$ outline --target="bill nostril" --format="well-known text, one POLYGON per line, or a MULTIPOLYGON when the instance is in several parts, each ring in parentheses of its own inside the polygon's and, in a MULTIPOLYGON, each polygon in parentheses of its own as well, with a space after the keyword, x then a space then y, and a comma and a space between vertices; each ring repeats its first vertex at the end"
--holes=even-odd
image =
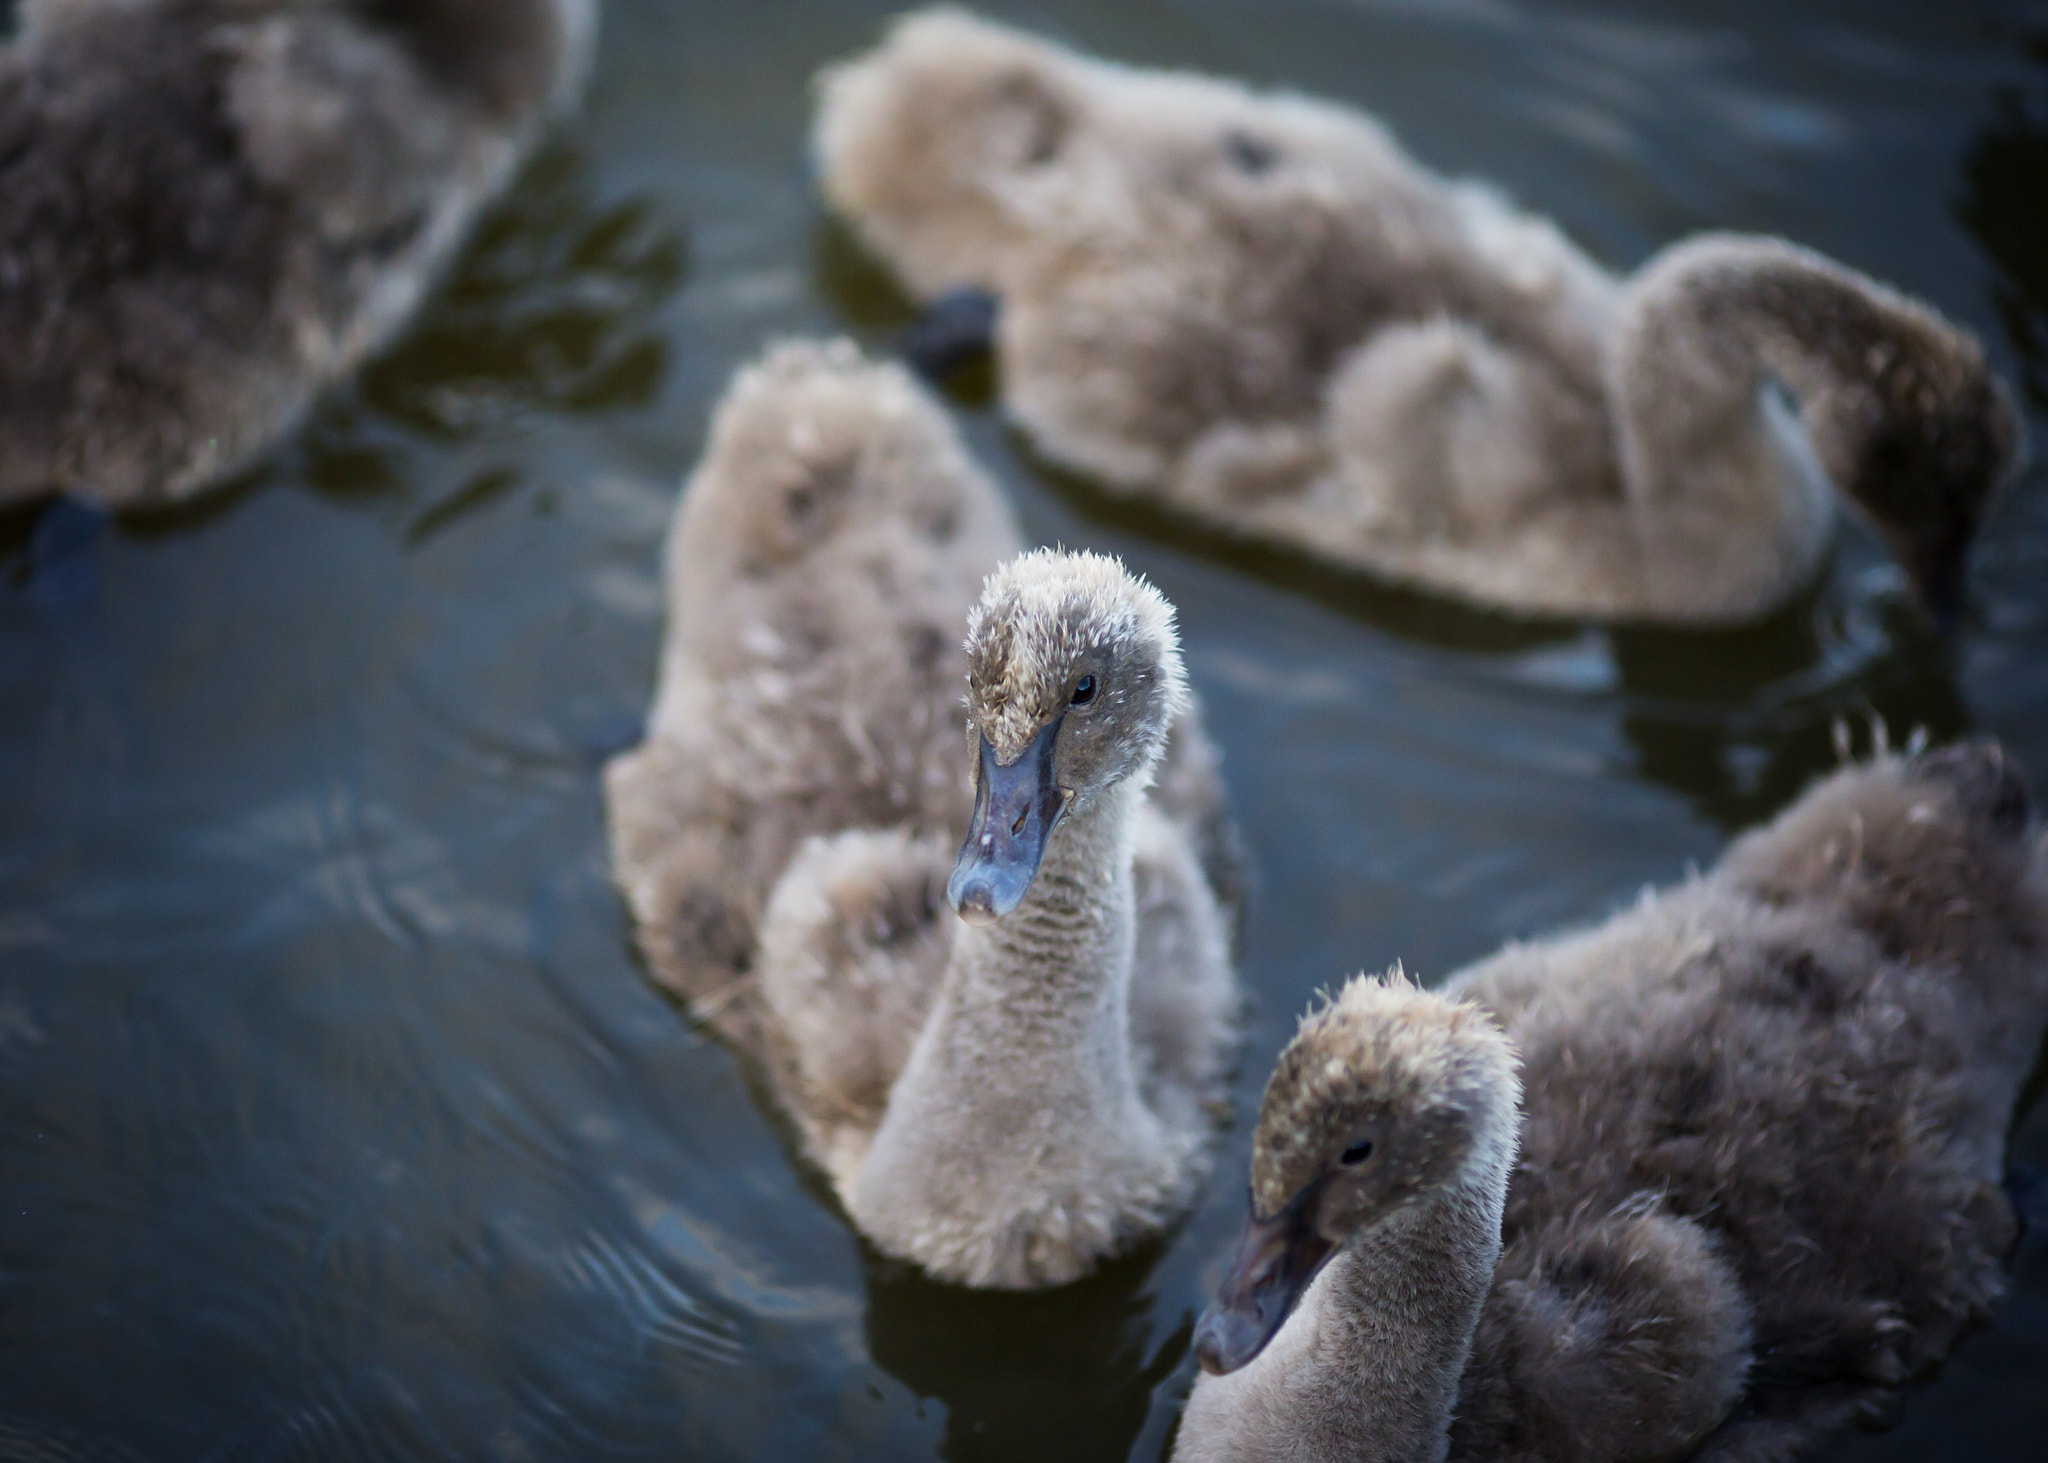
POLYGON ((1010 829, 1013 836, 1021 836, 1029 814, 1028 807, 1019 812, 1010 829))

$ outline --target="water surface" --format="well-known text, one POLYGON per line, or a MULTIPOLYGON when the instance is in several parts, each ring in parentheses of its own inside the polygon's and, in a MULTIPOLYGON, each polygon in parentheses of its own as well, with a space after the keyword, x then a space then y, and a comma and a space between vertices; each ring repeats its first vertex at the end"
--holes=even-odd
MULTIPOLYGON (((606 875, 596 771, 647 703, 660 631, 657 543, 713 400, 766 336, 846 330, 883 349, 907 311, 818 209, 803 151, 812 69, 876 36, 885 4, 611 2, 590 105, 537 159, 406 339, 231 493, 178 513, 112 521, 66 506, 0 519, 0 1459, 1158 1459, 1189 1378, 1188 1329, 1242 1213, 1243 1121, 1198 1212, 1162 1242, 1058 1294, 984 1297, 937 1286, 865 1252, 759 1104, 747 1070, 648 985, 606 875)), ((1510 938, 1595 918, 1716 851, 1830 764, 1833 721, 2000 735, 2048 779, 2048 491, 2034 472, 1993 521, 1980 560, 1981 622, 1949 651, 1922 635, 1876 542, 1849 531, 1822 583, 1766 626, 1713 636, 1525 626, 1231 549, 1046 474, 985 406, 965 399, 959 419, 1038 539, 1116 549, 1172 595, 1263 886, 1248 926, 1242 1114, 1313 989, 1397 958, 1432 980, 1510 938)), ((1114 57, 1224 71, 1368 106, 1434 166, 1491 177, 1620 265, 1707 226, 1781 231, 1895 282, 1984 331, 2048 443, 2048 8, 1862 1, 1080 0, 990 9, 1114 57)), ((1837 1448, 1838 1459, 2034 1459, 2048 1420, 2048 1261, 2033 1257, 1994 1322, 1905 1404, 1899 1429, 1837 1448)), ((2018 1153, 2048 1164, 2046 1111, 2019 1128, 2018 1153)))

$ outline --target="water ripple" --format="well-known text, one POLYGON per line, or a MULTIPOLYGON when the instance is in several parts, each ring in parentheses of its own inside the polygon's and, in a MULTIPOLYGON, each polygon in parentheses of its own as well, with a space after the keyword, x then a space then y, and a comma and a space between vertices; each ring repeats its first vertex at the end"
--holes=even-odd
POLYGON ((576 1286, 606 1295, 624 1306, 637 1330, 657 1345, 673 1348, 703 1362, 727 1367, 742 1361, 747 1350, 733 1323, 705 1306, 672 1280, 653 1259, 632 1245, 623 1245, 593 1230, 561 1259, 562 1269, 576 1286))

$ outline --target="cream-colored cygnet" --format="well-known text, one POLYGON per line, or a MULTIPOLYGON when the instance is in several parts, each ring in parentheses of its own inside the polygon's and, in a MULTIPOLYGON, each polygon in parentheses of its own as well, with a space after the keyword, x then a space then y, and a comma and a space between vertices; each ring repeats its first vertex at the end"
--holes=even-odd
POLYGON ((859 1229, 881 1250, 968 1285, 1029 1288, 1074 1279, 1178 1215, 1205 1173, 1237 1003, 1228 943, 1237 880, 1214 754, 1195 719, 1170 605, 1112 558, 1021 547, 995 486, 970 463, 945 416, 900 366, 872 364, 842 343, 781 345, 740 376, 716 414, 706 455, 680 504, 668 548, 669 632, 647 740, 606 771, 614 866, 654 974, 765 1065, 769 1085, 859 1229))
POLYGON ((950 8, 901 18, 878 48, 824 72, 813 141, 827 198, 920 300, 957 302, 961 290, 993 295, 1002 404, 1046 457, 1122 495, 1150 499, 1221 529, 1399 583, 1513 612, 1706 625, 1760 618, 1812 579, 1844 501, 1882 533, 1939 621, 1962 609, 1972 535, 2023 453, 2022 423, 1977 339, 1933 310, 1816 253, 1775 238, 1712 233, 1674 243, 1627 277, 1605 271, 1555 229, 1480 184, 1446 181, 1409 158, 1380 124, 1348 108, 1210 79, 1107 64, 950 8))

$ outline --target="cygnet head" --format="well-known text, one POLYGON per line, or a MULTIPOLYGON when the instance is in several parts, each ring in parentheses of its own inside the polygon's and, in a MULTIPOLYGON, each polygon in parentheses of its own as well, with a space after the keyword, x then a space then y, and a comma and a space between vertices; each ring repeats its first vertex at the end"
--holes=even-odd
MULTIPOLYGON (((866 359, 852 341, 781 341, 737 375, 713 418, 704 459, 695 476, 689 499, 696 542, 717 546, 747 575, 782 570, 838 542, 848 525, 899 525, 940 545, 950 541, 962 525, 962 477, 973 472, 944 416, 901 366, 866 359)), ((692 583, 704 577, 692 567, 692 583)))
MULTIPOLYGON (((1967 607, 1967 555, 1988 510, 2025 458, 2025 434, 2007 386, 1988 365, 1979 341, 1921 308, 1901 301, 1899 334, 1867 343, 1860 353, 1871 368, 1866 395, 1835 419, 1849 426, 1840 446, 1820 441, 1823 460, 1847 456, 1839 466, 1845 491, 1889 543, 1937 626, 1951 629, 1967 607)), ((1849 349, 1856 348, 1855 329, 1843 327, 1849 349)))
POLYGON ((1349 1242, 1450 1188, 1504 1182, 1517 1144, 1520 1086, 1513 1046, 1482 1010, 1421 989, 1396 970, 1384 978, 1354 977, 1337 997, 1307 1015, 1269 1080, 1253 1145, 1250 1217, 1227 1276, 1196 1330, 1195 1351, 1204 1370, 1221 1376, 1249 1364, 1278 1332, 1325 1263, 1349 1242))
POLYGON ((916 289, 927 292, 980 281, 991 249, 1010 241, 1017 231, 1000 197, 1007 187, 1041 174, 1058 159, 1081 106, 1060 54, 1040 41, 944 6, 899 18, 880 47, 822 73, 815 144, 825 187, 838 209, 881 227, 890 252, 907 247, 909 256, 900 260, 916 289))
POLYGON ((1041 549, 1025 553, 990 575, 969 618, 967 635, 969 732, 978 745, 975 812, 947 889, 950 903, 971 924, 989 924, 1013 910, 1028 891, 1059 823, 1123 782, 1148 775, 1188 695, 1172 607, 1161 593, 1108 556, 1041 549))

